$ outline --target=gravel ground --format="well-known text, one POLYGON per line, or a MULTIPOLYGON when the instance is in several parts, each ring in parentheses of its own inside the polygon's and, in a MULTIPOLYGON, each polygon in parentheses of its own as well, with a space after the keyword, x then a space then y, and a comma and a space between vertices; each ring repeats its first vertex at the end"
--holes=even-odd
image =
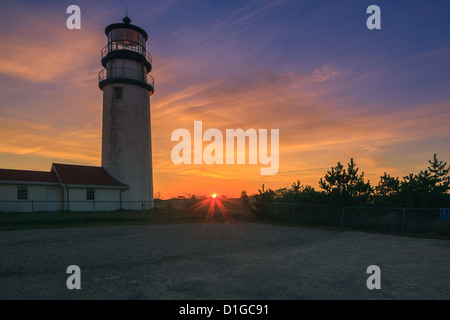
POLYGON ((250 223, 187 223, 167 225, 103 227, 0 232, 0 299, 227 299, 450 299, 450 241, 414 238, 356 232, 343 232, 318 230, 250 223), (81 290, 68 290, 66 286, 67 275, 66 270, 69 265, 78 265, 81 269, 81 290), (381 270, 381 290, 369 290, 365 283, 369 276, 366 272, 368 265, 378 265, 381 270))

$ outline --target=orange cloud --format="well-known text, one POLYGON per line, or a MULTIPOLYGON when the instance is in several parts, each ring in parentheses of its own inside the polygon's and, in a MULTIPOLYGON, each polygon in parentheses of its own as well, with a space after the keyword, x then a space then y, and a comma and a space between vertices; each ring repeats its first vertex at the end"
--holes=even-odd
MULTIPOLYGON (((66 17, 63 13, 58 14, 38 8, 30 8, 19 4, 8 7, 12 14, 6 17, 14 27, 13 31, 15 35, 10 32, 1 32, 0 37, 0 42, 4 44, 0 53, 0 73, 19 77, 30 81, 47 82, 59 78, 69 81, 75 78, 79 80, 93 75, 79 74, 79 70, 85 70, 88 65, 98 61, 99 50, 103 42, 101 30, 96 30, 87 22, 83 22, 83 30, 68 30, 62 18, 66 17)), ((83 81, 74 81, 79 84, 83 81)))
MULTIPOLYGON (((339 161, 346 162, 353 156, 373 184, 386 169, 386 161, 390 161, 385 149, 396 144, 449 136, 448 123, 450 119, 450 113, 446 102, 386 113, 379 112, 377 106, 366 106, 355 110, 351 99, 340 101, 332 100, 327 97, 327 90, 337 90, 334 84, 323 86, 328 81, 345 76, 346 72, 339 72, 328 67, 316 68, 310 75, 297 75, 292 73, 266 77, 254 82, 236 84, 235 79, 223 79, 213 82, 195 84, 181 91, 169 95, 167 100, 160 96, 153 105, 153 119, 158 119, 153 128, 154 135, 160 138, 154 148, 160 151, 154 164, 156 176, 159 170, 181 177, 188 177, 193 181, 202 181, 202 176, 223 177, 222 180, 239 180, 241 185, 252 184, 255 192, 257 186, 265 182, 266 186, 279 187, 289 185, 298 178, 303 182, 317 187, 317 181, 328 169, 339 161), (168 139, 175 128, 185 128, 192 131, 193 120, 202 120, 204 128, 218 128, 224 132, 228 128, 280 128, 280 172, 274 177, 259 177, 258 166, 221 165, 207 166, 184 165, 176 166, 167 164, 170 160, 170 150, 176 144, 168 139), (314 84, 318 82, 323 82, 319 90, 314 84)), ((406 168, 391 168, 390 172, 402 175, 406 168)), ((200 188, 200 183, 193 182, 192 188, 200 188)), ((234 195, 240 193, 235 190, 234 195)))
MULTIPOLYGON (((416 167, 420 160, 426 165, 426 159, 416 159, 406 168, 399 159, 410 156, 394 149, 401 147, 415 148, 422 140, 427 146, 422 152, 447 152, 439 154, 442 159, 450 161, 450 152, 448 145, 433 151, 433 141, 450 139, 448 101, 390 112, 370 103, 362 103, 351 96, 335 95, 352 84, 351 71, 327 64, 312 66, 308 72, 291 72, 277 73, 253 66, 242 66, 242 72, 218 74, 197 72, 205 67, 203 57, 192 54, 181 58, 167 58, 164 51, 153 56, 155 64, 152 73, 156 80, 156 94, 151 97, 153 157, 155 191, 167 198, 184 193, 209 194, 213 192, 237 197, 244 188, 252 194, 264 183, 268 187, 276 188, 288 186, 297 179, 317 187, 317 180, 338 161, 345 162, 352 156, 373 183, 385 170, 399 176, 416 167), (170 140, 172 130, 184 127, 192 132, 194 120, 202 120, 204 129, 217 128, 224 133, 226 129, 280 129, 280 170, 276 176, 260 176, 260 165, 173 165, 170 156, 171 150, 176 143, 170 140)), ((107 42, 102 28, 95 28, 84 21, 82 31, 69 31, 63 22, 55 28, 55 15, 47 12, 36 13, 18 6, 21 15, 8 18, 16 20, 14 32, 23 36, 17 37, 5 32, 0 35, 0 42, 9 44, 0 50, 0 73, 8 83, 1 83, 6 93, 0 101, 0 153, 23 156, 31 162, 37 157, 51 159, 56 158, 61 162, 100 165, 101 151, 101 93, 97 85, 97 75, 100 68, 100 50, 107 42), (10 80, 19 82, 21 87, 10 84, 10 80), (25 94, 33 89, 36 94, 25 94)), ((253 18, 252 14, 239 16, 227 17, 237 23, 253 18)), ((218 23, 205 38, 221 30, 223 23, 218 23)), ((250 55, 255 48, 240 48, 243 53, 250 55)), ((215 50, 224 56, 225 43, 215 50)), ((42 166, 41 170, 48 170, 50 163, 42 166)), ((0 158, 0 167, 7 165, 0 158)))
POLYGON ((101 143, 100 128, 91 128, 89 131, 84 128, 74 128, 66 127, 62 129, 57 129, 50 126, 30 121, 23 121, 15 119, 0 118, 0 133, 2 137, 8 137, 0 140, 0 152, 21 155, 31 154, 30 155, 52 158, 69 159, 83 163, 99 163, 101 143))

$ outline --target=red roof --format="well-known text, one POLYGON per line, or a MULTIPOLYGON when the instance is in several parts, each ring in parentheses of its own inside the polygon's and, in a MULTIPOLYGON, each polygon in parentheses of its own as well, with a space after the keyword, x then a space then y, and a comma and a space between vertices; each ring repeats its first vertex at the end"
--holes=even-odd
POLYGON ((54 163, 52 166, 52 172, 55 172, 61 184, 66 185, 86 185, 105 186, 126 187, 128 186, 118 181, 108 174, 104 168, 102 167, 85 166, 77 165, 60 164, 54 163))
POLYGON ((54 183, 59 183, 57 176, 52 172, 33 171, 25 170, 1 169, 0 170, 0 180, 7 181, 33 182, 54 183))
POLYGON ((50 172, 7 169, 0 169, 0 181, 22 182, 45 183, 53 183, 65 185, 101 186, 125 188, 128 186, 111 177, 103 167, 99 167, 75 165, 59 164, 54 163, 50 172))

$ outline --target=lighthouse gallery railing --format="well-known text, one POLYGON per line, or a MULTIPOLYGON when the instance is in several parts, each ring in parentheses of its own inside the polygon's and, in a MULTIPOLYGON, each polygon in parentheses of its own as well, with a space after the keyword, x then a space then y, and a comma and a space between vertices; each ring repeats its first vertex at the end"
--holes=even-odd
POLYGON ((154 87, 154 78, 145 72, 144 71, 130 68, 120 67, 114 67, 112 68, 104 69, 99 72, 99 82, 109 79, 129 79, 141 81, 146 83, 154 87))
POLYGON ((104 47, 101 51, 101 60, 105 57, 111 52, 123 50, 134 52, 139 54, 145 57, 146 61, 151 64, 152 64, 152 58, 151 56, 142 46, 135 43, 126 44, 117 42, 111 42, 111 43, 104 47))

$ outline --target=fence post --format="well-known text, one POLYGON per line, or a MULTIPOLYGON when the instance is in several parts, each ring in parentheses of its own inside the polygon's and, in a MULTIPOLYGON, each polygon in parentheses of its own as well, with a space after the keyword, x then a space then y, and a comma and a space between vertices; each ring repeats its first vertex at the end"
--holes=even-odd
POLYGON ((402 228, 401 233, 405 232, 404 231, 405 216, 405 208, 403 208, 402 219, 402 228))
POLYGON ((170 213, 172 209, 172 203, 170 202, 165 206, 166 210, 168 207, 167 214, 168 220, 172 219, 171 218, 170 213))
POLYGON ((342 211, 341 219, 340 224, 340 229, 342 229, 344 216, 345 212, 345 206, 342 211))
POLYGON ((295 219, 295 202, 293 205, 292 221, 293 223, 295 219))
POLYGON ((32 220, 34 223, 35 219, 34 206, 34 201, 31 201, 32 209, 32 220))
POLYGON ((143 221, 144 219, 144 213, 145 201, 146 200, 142 199, 142 210, 141 208, 142 216, 143 221))

